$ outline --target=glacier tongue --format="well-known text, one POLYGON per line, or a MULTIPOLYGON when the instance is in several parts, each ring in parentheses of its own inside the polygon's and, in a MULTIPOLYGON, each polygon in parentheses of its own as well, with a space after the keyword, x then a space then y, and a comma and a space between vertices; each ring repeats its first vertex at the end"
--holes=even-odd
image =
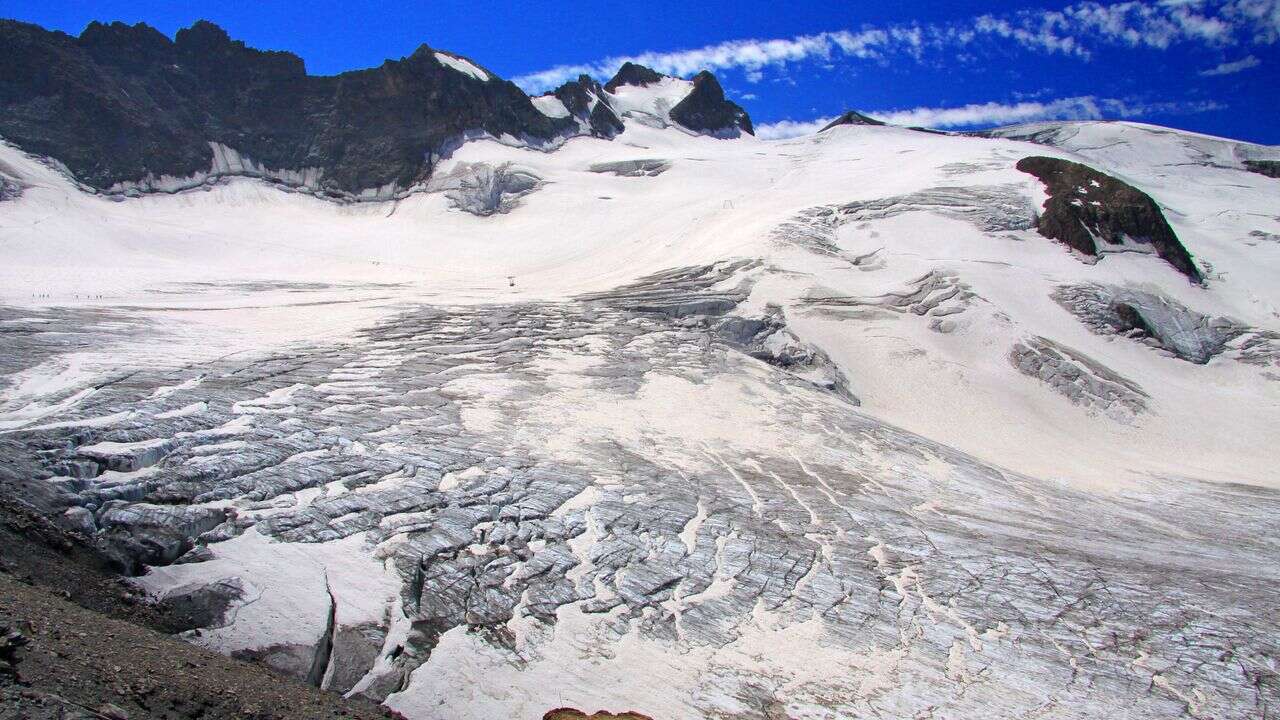
MULTIPOLYGON (((1105 497, 1002 470, 857 412, 847 399, 737 349, 753 332, 714 327, 749 293, 752 264, 733 263, 659 275, 623 290, 570 303, 427 308, 408 311, 363 331, 358 344, 298 348, 286 354, 228 358, 168 372, 142 371, 125 384, 103 388, 74 412, 87 417, 128 405, 139 414, 103 430, 65 427, 8 434, 19 468, 84 458, 125 472, 85 476, 44 493, 48 507, 93 510, 100 541, 117 555, 182 541, 194 561, 155 568, 138 582, 161 596, 203 584, 236 590, 223 619, 196 641, 307 677, 319 647, 331 663, 326 687, 376 696, 413 717, 532 715, 558 705, 637 708, 656 717, 767 716, 776 707, 794 716, 858 715, 888 709, 908 717, 942 706, 963 717, 1018 716, 1048 707, 1060 716, 1096 717, 1121 703, 1144 715, 1228 716, 1255 703, 1259 690, 1248 680, 1275 654, 1274 635, 1257 626, 1280 582, 1270 558, 1280 504, 1275 493, 1186 482, 1174 498, 1153 483, 1105 497), (163 445, 160 474, 113 460, 163 445), (198 399, 202 411, 175 413, 198 399)), ((172 561, 148 552, 142 562, 172 561)))

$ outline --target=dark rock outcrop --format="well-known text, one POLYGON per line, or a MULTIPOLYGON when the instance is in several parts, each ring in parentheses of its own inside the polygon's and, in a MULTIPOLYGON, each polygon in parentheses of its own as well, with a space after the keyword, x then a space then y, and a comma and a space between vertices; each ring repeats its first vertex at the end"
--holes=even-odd
POLYGON ((610 105, 602 101, 595 106, 588 118, 588 123, 592 136, 610 139, 624 131, 624 125, 610 105))
POLYGON ((627 61, 623 64, 615 75, 605 84, 604 90, 613 94, 620 87, 625 85, 638 86, 644 86, 658 82, 666 76, 647 67, 627 61))
POLYGON ((1280 160, 1246 160, 1242 162, 1247 170, 1273 178, 1280 178, 1280 160))
POLYGON ((442 63, 425 44, 410 56, 375 68, 326 77, 307 75, 302 60, 293 54, 250 49, 211 23, 200 21, 170 39, 150 26, 91 23, 78 38, 11 20, 0 25, 0 135, 27 151, 60 159, 83 182, 99 189, 160 176, 185 177, 211 170, 217 142, 266 169, 315 169, 309 180, 295 180, 338 195, 391 185, 405 189, 431 174, 433 161, 470 134, 512 135, 537 145, 578 132, 570 118, 550 118, 537 111, 519 87, 495 77, 482 79, 442 63))
POLYGON ((842 125, 852 125, 883 126, 885 123, 852 110, 848 110, 822 128, 819 132, 823 132, 842 125))
POLYGON ((743 133, 754 135, 752 123, 744 109, 725 98, 723 89, 714 75, 705 70, 693 77, 693 90, 670 110, 670 117, 677 123, 696 132, 722 137, 738 137, 743 133))
POLYGON ((1201 273, 1169 225, 1155 201, 1143 192, 1120 180, 1078 163, 1052 157, 1032 156, 1018 161, 1017 169, 1037 177, 1045 186, 1049 196, 1037 221, 1037 229, 1043 236, 1061 241, 1084 255, 1097 256, 1131 247, 1148 246, 1160 257, 1193 282, 1202 282, 1201 273))
POLYGON ((593 136, 611 140, 626 128, 608 102, 604 91, 598 83, 587 75, 582 75, 575 81, 567 82, 555 90, 553 94, 562 103, 572 116, 587 124, 593 136))

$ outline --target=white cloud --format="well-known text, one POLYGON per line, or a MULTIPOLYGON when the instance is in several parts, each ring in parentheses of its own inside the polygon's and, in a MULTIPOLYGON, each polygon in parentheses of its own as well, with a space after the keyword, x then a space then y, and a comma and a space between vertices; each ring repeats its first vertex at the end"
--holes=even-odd
POLYGON ((887 33, 862 34, 842 31, 781 39, 734 40, 691 49, 668 52, 647 52, 629 56, 610 57, 589 64, 563 65, 513 78, 515 83, 530 92, 545 91, 582 74, 600 78, 609 76, 626 61, 638 63, 665 74, 688 76, 704 69, 713 71, 728 68, 744 68, 754 83, 762 77, 761 68, 809 59, 830 57, 834 51, 860 58, 875 57, 875 47, 891 41, 887 33))
MULTIPOLYGON (((1078 96, 1046 101, 1028 101, 1013 103, 986 102, 954 107, 923 107, 866 112, 872 118, 903 127, 954 128, 977 128, 1049 120, 1135 119, 1156 114, 1185 114, 1220 109, 1221 105, 1211 102, 1153 102, 1129 99, 1099 98, 1092 96, 1078 96)), ((835 118, 824 117, 808 121, 787 120, 756 125, 756 136, 764 139, 779 139, 815 133, 835 118)))
POLYGON ((1028 101, 1013 103, 991 102, 944 108, 930 107, 872 112, 871 116, 894 125, 939 128, 962 128, 985 127, 1046 120, 1132 119, 1157 114, 1187 114, 1220 109, 1221 105, 1210 101, 1188 102, 1155 102, 1131 99, 1099 98, 1092 96, 1077 96, 1046 101, 1028 101))
POLYGON ((794 137, 816 133, 832 121, 835 117, 824 117, 808 121, 798 121, 784 120, 772 123, 757 124, 754 129, 756 137, 763 139, 778 139, 794 137))
POLYGON ((999 125, 1048 119, 1096 119, 1102 117, 1102 111, 1096 98, 1089 95, 1059 99, 1048 102, 1029 101, 1009 104, 993 102, 944 108, 934 107, 920 107, 903 110, 893 110, 871 113, 872 116, 894 125, 940 128, 969 127, 999 125))
POLYGON ((743 69, 751 83, 760 80, 763 68, 808 60, 829 60, 839 57, 882 62, 892 57, 907 57, 922 61, 930 51, 944 51, 953 56, 967 48, 1012 44, 1031 51, 1089 57, 1093 48, 1102 44, 1163 49, 1182 42, 1221 47, 1247 42, 1269 44, 1280 41, 1280 0, 1163 0, 1159 2, 1128 1, 1109 4, 1086 0, 1059 10, 1031 10, 1003 15, 982 15, 963 22, 944 24, 904 24, 820 33, 787 38, 733 40, 690 49, 611 57, 589 63, 562 65, 517 77, 513 80, 528 92, 546 91, 583 73, 600 79, 610 76, 624 62, 633 61, 667 74, 687 76, 702 70, 743 69))
POLYGON ((1257 67, 1263 63, 1252 54, 1246 57, 1236 61, 1222 63, 1213 68, 1202 71, 1199 74, 1206 77, 1228 75, 1233 74, 1257 67))
POLYGON ((1280 0, 1235 0, 1224 7, 1223 13, 1233 21, 1252 28, 1254 42, 1261 44, 1272 44, 1280 40, 1280 0))

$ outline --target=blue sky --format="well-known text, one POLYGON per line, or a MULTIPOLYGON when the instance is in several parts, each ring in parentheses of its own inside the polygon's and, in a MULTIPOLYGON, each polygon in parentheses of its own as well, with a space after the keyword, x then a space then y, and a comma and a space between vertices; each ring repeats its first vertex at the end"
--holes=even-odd
POLYGON ((730 95, 746 107, 765 135, 799 133, 850 107, 900 123, 959 129, 1051 118, 1124 118, 1280 145, 1280 0, 1167 0, 1151 2, 834 2, 640 2, 409 2, 242 0, 0 0, 0 14, 77 34, 89 20, 144 21, 170 34, 200 18, 212 20, 252 46, 293 51, 303 57, 310 73, 327 74, 374 65, 409 54, 422 42, 465 55, 536 93, 584 71, 606 79, 623 59, 636 59, 668 73, 689 75, 706 66, 720 77, 730 95))

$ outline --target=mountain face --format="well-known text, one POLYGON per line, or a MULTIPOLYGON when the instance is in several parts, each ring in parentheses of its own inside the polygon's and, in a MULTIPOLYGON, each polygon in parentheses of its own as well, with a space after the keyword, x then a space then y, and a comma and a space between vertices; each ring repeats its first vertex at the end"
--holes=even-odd
POLYGON ((610 140, 625 130, 625 125, 609 104, 605 91, 596 81, 586 75, 581 75, 577 80, 566 83, 555 90, 553 95, 563 105, 570 115, 588 126, 593 136, 610 140))
POLYGON ((605 84, 604 89, 610 93, 614 93, 623 86, 644 86, 660 82, 665 76, 649 68, 628 61, 623 64, 615 75, 605 84))
MULTIPOLYGON (((129 587, 189 619, 184 639, 334 693, 378 702, 412 720, 519 718, 1025 718, 1178 717, 1249 720, 1278 705, 1280 492, 1280 219, 1276 214, 1278 148, 1128 122, 1043 122, 973 134, 922 133, 849 114, 820 133, 762 141, 709 74, 687 81, 628 64, 604 85, 586 76, 530 99, 466 58, 427 49, 373 70, 312 79, 293 56, 249 50, 202 23, 170 41, 143 27, 95 26, 78 39, 9 24, 3 34, 27 75, 0 66, 8 124, 0 155, 0 520, 11 505, 127 572, 129 587), (161 178, 152 158, 189 148, 188 175, 161 178), (401 188, 353 203, 324 200, 382 180, 401 188), (115 195, 93 191, 129 156, 136 164, 115 195)), ((22 609, 0 577, 0 717, 27 717, 42 648, 17 647, 5 630, 22 609)), ((134 673, 103 674, 104 701, 145 719, 158 707, 134 673)), ((118 627, 100 635, 81 618, 72 646, 121 650, 118 627)))
POLYGON ((404 60, 387 62, 379 68, 331 77, 308 77, 300 59, 288 53, 256 51, 232 40, 218 27, 204 21, 178 33, 173 42, 148 26, 90 25, 78 39, 9 21, 0 26, 0 53, 16 60, 0 71, 0 135, 32 151, 60 159, 85 183, 100 189, 153 176, 187 177, 210 169, 215 158, 210 142, 232 148, 268 168, 318 169, 321 187, 345 192, 393 184, 405 188, 429 175, 435 157, 470 130, 546 143, 571 132, 571 123, 539 114, 520 90, 505 81, 480 79, 452 68, 426 45, 404 60))
MULTIPOLYGON (((291 53, 258 51, 230 38, 217 26, 203 21, 178 32, 173 41, 147 25, 92 24, 77 38, 12 21, 0 21, 0 54, 7 59, 0 69, 0 136, 28 151, 60 160, 81 182, 100 190, 175 190, 198 184, 207 176, 249 174, 339 197, 387 197, 428 180, 438 161, 467 139, 483 135, 535 147, 551 147, 579 133, 610 139, 625 129, 621 119, 597 99, 606 93, 587 77, 556 90, 569 113, 551 117, 539 111, 520 89, 468 60, 422 46, 410 56, 375 68, 326 77, 307 75, 302 60, 291 53)), ((751 126, 743 110, 725 99, 716 82, 699 76, 685 117, 691 130, 712 134, 751 126)), ((613 86, 660 76, 650 70, 629 64, 611 82, 613 86)))
POLYGON ((715 76, 705 70, 693 78, 693 90, 670 111, 671 118, 684 127, 709 134, 736 137, 743 133, 753 135, 754 131, 749 116, 741 107, 725 98, 723 90, 715 76))

